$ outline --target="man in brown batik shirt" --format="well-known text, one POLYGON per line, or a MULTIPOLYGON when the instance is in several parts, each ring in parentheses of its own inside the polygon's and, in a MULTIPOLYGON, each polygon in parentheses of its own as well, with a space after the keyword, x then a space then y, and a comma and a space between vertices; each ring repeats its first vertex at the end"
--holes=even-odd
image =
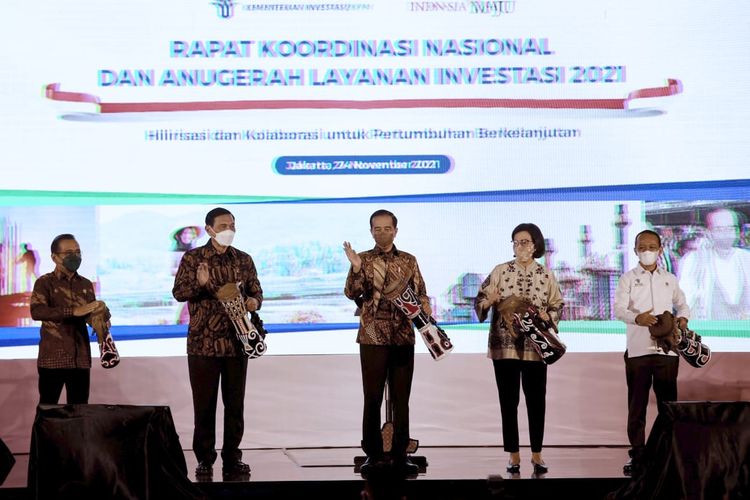
POLYGON ((345 287, 345 295, 360 305, 360 325, 357 338, 359 344, 364 398, 362 447, 368 458, 360 469, 363 474, 371 472, 374 466, 383 461, 383 446, 380 415, 385 385, 388 381, 393 413, 394 434, 391 454, 396 467, 406 474, 415 474, 419 467, 408 460, 406 450, 409 443, 409 400, 413 375, 415 334, 411 320, 382 295, 396 279, 409 284, 420 301, 422 309, 429 315, 431 311, 425 286, 415 256, 397 249, 393 243, 398 230, 396 216, 387 210, 377 210, 370 218, 370 230, 376 244, 374 249, 357 254, 348 242, 344 242, 344 250, 351 264, 345 287))
POLYGON ((230 319, 215 294, 226 283, 238 283, 247 311, 260 310, 263 294, 253 260, 250 255, 231 246, 235 231, 235 217, 225 208, 215 208, 206 215, 205 228, 210 240, 206 245, 187 251, 182 258, 174 281, 173 296, 180 302, 187 301, 190 317, 187 341, 188 366, 193 399, 194 417, 193 449, 198 461, 196 476, 211 476, 217 455, 215 448, 216 407, 220 384, 224 406, 224 439, 221 453, 224 476, 244 475, 250 473, 250 467, 241 461, 242 453, 239 447, 244 431, 244 403, 247 369, 247 359, 230 319))
POLYGON ((91 357, 89 336, 86 324, 87 318, 93 313, 104 313, 108 319, 109 313, 104 302, 96 300, 92 282, 76 273, 81 261, 81 250, 73 234, 62 234, 53 239, 51 246, 51 257, 56 266, 53 271, 42 276, 36 280, 30 302, 30 312, 34 320, 42 321, 37 366, 38 364, 40 404, 57 404, 64 386, 66 390, 68 404, 87 404, 89 399, 91 357))

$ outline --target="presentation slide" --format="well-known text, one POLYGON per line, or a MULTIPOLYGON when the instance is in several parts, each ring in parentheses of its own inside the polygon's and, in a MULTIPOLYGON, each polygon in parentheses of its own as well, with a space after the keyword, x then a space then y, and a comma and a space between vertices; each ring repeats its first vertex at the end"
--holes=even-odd
POLYGON ((549 248, 541 261, 556 273, 565 302, 560 331, 570 351, 624 351, 624 324, 614 318, 613 299, 619 276, 637 264, 633 238, 643 228, 660 232, 665 248, 660 264, 679 276, 691 309, 691 326, 717 351, 750 351, 750 187, 747 118, 750 114, 750 3, 732 0, 715 5, 708 16, 705 3, 590 0, 445 1, 255 1, 207 0, 106 2, 87 0, 23 2, 8 0, 0 17, 0 40, 6 48, 0 78, 0 358, 35 357, 40 325, 30 318, 29 301, 35 280, 53 269, 49 243, 60 233, 74 233, 83 251, 80 273, 93 281, 98 295, 110 308, 115 339, 139 348, 123 354, 184 355, 188 318, 185 305, 171 297, 176 269, 184 252, 207 242, 204 214, 218 205, 230 209, 237 219, 234 246, 253 255, 265 295, 261 316, 269 330, 268 355, 357 353, 355 304, 342 294, 349 266, 341 244, 347 240, 360 252, 374 247, 368 221, 371 213, 384 207, 398 216, 397 247, 417 256, 436 318, 453 340, 456 352, 485 352, 489 325, 478 323, 472 305, 479 286, 495 265, 512 259, 511 230, 522 221, 539 225, 549 248))

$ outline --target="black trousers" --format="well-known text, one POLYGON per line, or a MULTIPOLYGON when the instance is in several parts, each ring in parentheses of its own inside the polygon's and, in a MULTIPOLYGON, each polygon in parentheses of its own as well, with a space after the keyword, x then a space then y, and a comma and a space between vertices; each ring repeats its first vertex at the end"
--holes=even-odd
POLYGON ((504 450, 511 453, 519 451, 518 408, 520 397, 520 386, 522 385, 526 403, 531 451, 536 452, 542 452, 544 432, 546 404, 547 365, 542 362, 504 359, 502 360, 493 360, 493 364, 501 411, 504 450))
POLYGON ((626 352, 625 357, 626 378, 628 393, 628 413, 627 430, 628 438, 632 448, 631 455, 636 459, 645 445, 645 437, 646 417, 650 391, 652 384, 657 401, 657 408, 661 413, 665 401, 675 401, 677 397, 677 379, 679 363, 679 356, 650 355, 628 358, 626 352))
POLYGON ((381 430, 381 411, 386 381, 389 385, 389 398, 392 404, 394 433, 391 454, 396 457, 405 456, 409 440, 409 403, 414 367, 414 345, 397 346, 393 345, 385 346, 360 344, 360 355, 364 402, 362 432, 363 436, 362 447, 367 456, 377 457, 383 454, 383 444, 381 430))
POLYGON ((90 368, 60 369, 38 368, 39 377, 38 386, 40 397, 39 404, 58 404, 62 391, 64 385, 66 390, 67 400, 68 404, 88 404, 90 388, 90 368))
POLYGON ((216 424, 216 414, 219 386, 221 386, 222 400, 224 407, 224 428, 221 454, 223 462, 228 463, 240 460, 242 455, 239 447, 244 431, 244 400, 246 384, 247 364, 247 357, 212 357, 188 355, 188 367, 193 399, 194 417, 193 450, 199 462, 214 463, 217 457, 215 448, 216 440, 215 432, 216 424))

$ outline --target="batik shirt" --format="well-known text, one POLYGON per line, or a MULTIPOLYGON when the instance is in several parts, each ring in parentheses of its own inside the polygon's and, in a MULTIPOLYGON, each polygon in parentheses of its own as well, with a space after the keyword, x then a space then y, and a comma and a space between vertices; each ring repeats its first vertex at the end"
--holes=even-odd
POLYGON ((73 309, 96 300, 92 282, 75 272, 69 275, 58 269, 36 279, 30 302, 31 318, 42 321, 37 365, 41 368, 56 369, 91 368, 90 342, 85 317, 73 317, 73 309))
POLYGON ((376 246, 374 249, 359 253, 363 263, 357 274, 350 268, 344 292, 348 298, 356 301, 359 305, 360 323, 357 338, 357 343, 369 345, 413 345, 415 341, 414 328, 410 319, 387 299, 383 295, 383 291, 403 287, 408 284, 422 306, 429 304, 426 288, 415 257, 407 252, 398 250, 394 245, 388 253, 376 246), (396 287, 397 283, 402 283, 401 287, 396 287))
POLYGON ((190 318, 187 341, 187 354, 192 355, 215 357, 236 356, 244 355, 233 325, 222 304, 216 297, 216 292, 226 283, 238 283, 243 300, 249 297, 256 299, 260 308, 263 298, 263 293, 259 282, 255 265, 250 255, 230 246, 224 253, 217 252, 210 240, 206 245, 186 252, 182 258, 176 275, 172 293, 176 300, 183 302, 187 301, 190 318), (208 263, 209 280, 204 287, 199 284, 197 278, 198 265, 202 262, 208 263))
POLYGON ((519 335, 514 339, 509 329, 497 311, 497 303, 487 308, 481 307, 489 291, 494 290, 500 295, 500 301, 513 295, 529 301, 538 308, 547 312, 553 322, 557 324, 563 303, 559 286, 553 273, 545 267, 534 261, 525 269, 513 260, 496 266, 482 284, 475 300, 475 309, 480 321, 485 321, 491 309, 491 320, 488 344, 488 357, 495 359, 519 359, 527 361, 541 361, 541 358, 534 349, 530 341, 523 335, 519 335))

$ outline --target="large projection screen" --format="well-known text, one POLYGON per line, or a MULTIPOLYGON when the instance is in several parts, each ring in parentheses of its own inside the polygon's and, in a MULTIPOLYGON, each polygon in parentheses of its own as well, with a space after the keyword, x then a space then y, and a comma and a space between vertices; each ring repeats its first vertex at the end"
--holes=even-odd
POLYGON ((113 331, 125 355, 184 355, 187 315, 171 295, 175 267, 185 249, 207 242, 202 220, 209 209, 224 205, 237 216, 236 246, 254 256, 266 298, 261 314, 271 334, 268 355, 356 353, 354 304, 342 295, 348 264, 341 246, 347 240, 359 251, 373 247, 367 219, 374 210, 386 207, 400 218, 396 246, 417 256, 437 318, 454 341, 457 353, 485 352, 487 325, 478 325, 471 305, 478 286, 496 264, 512 259, 511 230, 520 222, 534 222, 542 228, 550 249, 544 260, 560 280, 566 304, 561 329, 572 352, 623 351, 625 326, 613 318, 612 301, 618 277, 636 263, 633 236, 646 227, 660 231, 666 244, 662 264, 679 276, 694 308, 693 325, 716 351, 750 351, 750 188, 746 118, 750 115, 749 4, 735 0, 708 7, 702 2, 538 1, 449 2, 231 1, 10 1, 4 3, 0 31, 4 52, 0 75, 0 358, 34 358, 39 326, 29 317, 28 300, 35 278, 53 269, 48 245, 57 233, 75 233, 83 250, 82 274, 90 278, 112 311, 113 331), (731 262, 716 256, 721 238, 731 246, 731 262))

